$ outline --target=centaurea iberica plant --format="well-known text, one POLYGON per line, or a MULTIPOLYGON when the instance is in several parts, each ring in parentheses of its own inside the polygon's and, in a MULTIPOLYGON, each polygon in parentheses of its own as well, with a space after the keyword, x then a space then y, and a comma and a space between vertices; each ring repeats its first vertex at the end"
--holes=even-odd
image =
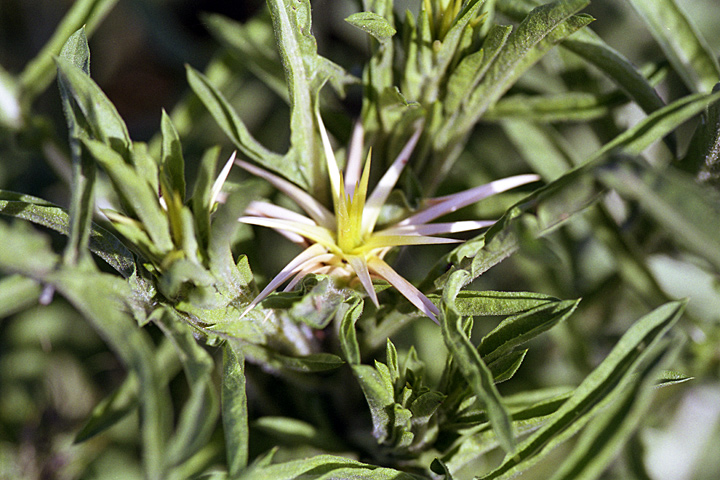
POLYGON ((494 221, 478 220, 443 223, 428 223, 442 216, 492 195, 538 180, 538 175, 527 174, 510 177, 447 196, 426 200, 424 207, 395 224, 376 230, 381 210, 409 160, 422 131, 417 129, 369 196, 368 189, 371 160, 371 151, 362 166, 363 131, 359 122, 353 132, 345 172, 340 170, 320 115, 316 116, 322 141, 333 200, 333 212, 302 189, 270 172, 241 160, 235 160, 236 164, 251 173, 266 180, 294 201, 308 216, 303 215, 283 207, 263 201, 253 201, 239 220, 243 223, 272 228, 305 249, 280 271, 250 304, 245 312, 253 308, 286 281, 290 280, 285 290, 292 289, 302 278, 311 273, 328 275, 350 279, 357 278, 367 294, 377 307, 379 303, 372 281, 373 277, 386 280, 422 312, 436 322, 439 310, 427 297, 382 259, 394 247, 414 245, 443 244, 461 242, 455 239, 434 236, 478 229, 492 225, 494 221))

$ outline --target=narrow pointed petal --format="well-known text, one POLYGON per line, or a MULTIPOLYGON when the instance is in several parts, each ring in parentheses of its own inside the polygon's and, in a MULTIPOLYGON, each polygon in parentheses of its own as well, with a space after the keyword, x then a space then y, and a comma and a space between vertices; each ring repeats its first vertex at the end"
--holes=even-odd
POLYGON ((211 195, 210 206, 212 207, 215 203, 228 176, 236 157, 236 152, 233 152, 229 159, 224 166, 214 183, 211 190, 211 195))
POLYGON ((321 254, 308 260, 296 268, 296 273, 294 277, 282 291, 290 291, 307 275, 311 273, 318 274, 327 273, 332 267, 325 265, 325 262, 329 262, 337 257, 333 254, 321 254))
POLYGON ((405 166, 408 162, 411 154, 420 136, 422 130, 419 126, 413 135, 402 150, 396 159, 380 180, 371 195, 367 200, 364 211, 363 220, 363 233, 370 233, 374 228, 380 213, 381 208, 386 201, 390 193, 396 184, 405 166))
POLYGON ((380 248, 398 246, 421 245, 448 244, 463 242, 461 240, 449 238, 416 235, 383 235, 375 234, 362 246, 367 250, 372 250, 376 248, 380 248))
POLYGON ((389 235, 433 235, 453 233, 469 231, 491 226, 496 222, 493 220, 485 221, 461 221, 442 223, 438 223, 415 225, 407 225, 393 226, 381 231, 377 232, 378 236, 389 235))
POLYGON ((526 174, 506 178, 494 181, 477 187, 444 197, 438 202, 401 221, 396 225, 418 225, 427 223, 439 217, 455 211, 497 193, 503 192, 514 188, 518 186, 530 183, 539 180, 539 176, 532 174, 526 174))
POLYGON ((362 167, 363 133, 364 134, 361 121, 357 121, 354 127, 349 148, 347 154, 347 162, 345 168, 345 191, 352 197, 354 193, 355 186, 360 178, 362 167))
POLYGON ((423 313, 435 322, 439 324, 437 317, 439 310, 427 297, 385 262, 379 258, 373 257, 368 260, 368 267, 375 273, 386 280, 423 313))
POLYGON ((246 215, 273 218, 287 220, 305 224, 308 225, 317 225, 314 221, 305 216, 283 207, 264 201, 252 201, 245 210, 246 215))
POLYGON ((375 305, 379 307, 379 303, 377 297, 370 275, 367 262, 363 257, 355 256, 346 256, 345 258, 348 262, 354 271, 364 288, 375 305))
POLYGON ((301 265, 316 256, 326 253, 326 251, 320 244, 313 244, 297 256, 286 265, 247 307, 239 318, 243 317, 283 283, 297 272, 301 265))
POLYGON ((332 230, 335 228, 335 219, 332 213, 306 192, 290 182, 279 177, 261 168, 240 160, 236 160, 235 164, 253 174, 266 180, 293 200, 300 207, 319 225, 332 230))
POLYGON ((338 165, 323 122, 320 113, 316 110, 316 117, 318 124, 325 155, 328 174, 330 180, 333 196, 336 200, 340 194, 341 177, 338 165))
POLYGON ((327 229, 314 225, 308 225, 296 222, 280 219, 262 217, 244 216, 239 219, 240 222, 270 228, 277 230, 283 230, 296 233, 308 239, 327 246, 333 245, 335 242, 330 233, 327 229))

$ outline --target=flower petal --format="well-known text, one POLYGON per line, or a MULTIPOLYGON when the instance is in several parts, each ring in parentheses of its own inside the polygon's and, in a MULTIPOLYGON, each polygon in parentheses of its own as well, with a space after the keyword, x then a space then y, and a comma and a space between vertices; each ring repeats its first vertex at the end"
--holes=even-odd
POLYGON ((384 261, 375 257, 368 259, 368 266, 370 270, 386 280, 423 313, 435 322, 439 324, 437 317, 439 310, 426 296, 393 269, 384 261))
POLYGON ((329 231, 322 227, 314 225, 309 225, 282 219, 248 216, 239 217, 239 221, 243 223, 266 227, 278 230, 282 230, 296 233, 306 238, 315 242, 320 243, 328 247, 335 245, 335 241, 329 231))
POLYGON ((362 121, 357 121, 354 127, 349 148, 347 152, 347 162, 345 168, 345 189, 348 195, 352 197, 354 193, 355 186, 358 182, 360 178, 362 167, 363 133, 362 121))
POLYGON ((253 174, 266 180, 293 200, 319 225, 331 230, 335 230, 335 217, 331 212, 306 192, 290 182, 279 177, 263 169, 256 166, 240 160, 236 160, 235 164, 253 174))
POLYGON ((325 248, 318 244, 313 244, 298 255, 285 266, 258 295, 248 306, 243 312, 239 318, 243 317, 283 283, 297 272, 305 262, 326 252, 325 248))
POLYGON ((349 255, 344 257, 350 265, 374 304, 379 307, 379 303, 377 297, 370 275, 367 262, 363 257, 357 256, 351 256, 349 255))
POLYGON ((236 156, 236 152, 233 152, 213 184, 211 191, 210 204, 211 208, 214 205, 228 176, 234 162, 236 156))
POLYGON ((452 212, 490 196, 519 186, 539 180, 539 176, 532 174, 525 174, 501 179, 470 189, 440 198, 440 201, 397 223, 397 225, 417 225, 424 224, 444 215, 452 212))
POLYGON ((419 138, 422 131, 421 126, 418 126, 415 132, 406 144, 396 159, 380 180, 367 200, 364 211, 363 218, 363 232, 366 233, 372 232, 379 216, 381 208, 386 201, 390 193, 396 184, 405 166, 408 162, 411 154, 419 138))
POLYGON ((258 200, 250 202, 244 213, 252 216, 282 219, 310 225, 317 225, 314 221, 303 215, 288 209, 268 202, 258 200))
POLYGON ((441 237, 437 237, 417 235, 384 235, 376 234, 369 238, 361 248, 366 251, 378 248, 397 246, 422 245, 461 243, 462 240, 441 237))
POLYGON ((333 196, 335 199, 339 198, 340 194, 341 175, 332 147, 329 140, 327 132, 321 117, 320 113, 316 111, 316 117, 324 150, 328 174, 330 180, 333 196))
POLYGON ((328 272, 335 267, 327 265, 324 262, 328 262, 336 258, 336 255, 327 253, 329 254, 322 254, 308 260, 296 269, 297 272, 294 277, 282 291, 290 291, 307 275, 311 273, 319 274, 323 274, 328 272))
POLYGON ((484 221, 461 221, 442 223, 438 223, 415 225, 396 225, 377 232, 376 235, 433 235, 453 233, 468 231, 492 226, 495 222, 494 220, 488 220, 484 221))

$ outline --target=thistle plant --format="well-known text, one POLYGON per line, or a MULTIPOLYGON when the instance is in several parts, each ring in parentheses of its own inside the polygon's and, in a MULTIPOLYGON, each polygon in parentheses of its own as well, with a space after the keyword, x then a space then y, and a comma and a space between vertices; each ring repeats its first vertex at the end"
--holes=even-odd
POLYGON ((296 202, 311 218, 306 217, 279 206, 257 201, 252 202, 240 222, 273 228, 283 233, 296 243, 306 248, 278 274, 247 308, 252 308, 284 282, 292 277, 285 290, 291 289, 308 274, 327 274, 336 278, 357 278, 377 308, 379 304, 371 276, 386 280, 422 312, 437 323, 438 308, 421 292, 389 266, 383 259, 390 249, 401 246, 456 243, 460 240, 431 236, 474 230, 490 226, 493 221, 464 221, 428 224, 432 220, 494 194, 537 180, 536 175, 521 175, 500 180, 441 198, 427 200, 427 206, 396 223, 376 230, 381 210, 407 163, 421 132, 418 128, 369 196, 368 191, 371 157, 369 152, 361 175, 362 127, 358 124, 348 156, 348 168, 345 175, 340 171, 321 118, 317 115, 332 193, 334 214, 316 200, 285 180, 245 162, 237 161, 238 165, 252 173, 265 179, 296 202))
POLYGON ((288 479, 293 478, 441 479, 576 478, 663 478, 668 459, 682 469, 682 478, 713 478, 718 466, 717 412, 720 248, 718 230, 719 40, 705 22, 718 17, 715 9, 668 0, 556 0, 448 0, 325 2, 267 0, 260 11, 240 22, 214 13, 197 20, 212 36, 211 52, 183 41, 164 4, 135 6, 148 25, 166 18, 162 44, 195 66, 200 51, 204 67, 186 66, 185 96, 153 114, 159 119, 157 132, 145 135, 104 89, 98 69, 113 63, 99 41, 91 57, 88 35, 109 35, 101 23, 116 0, 76 0, 42 50, 24 67, 0 41, 0 86, 0 401, 0 478, 288 479), (630 36, 644 48, 640 68, 605 41, 630 36), (636 12, 595 34, 592 21, 627 3, 636 12), (679 429, 701 446, 689 455, 676 440, 679 429), (709 426, 707 432, 683 424, 687 409, 709 426), (57 111, 45 109, 46 98, 57 99, 57 111), (329 21, 312 23, 327 8, 329 21), (336 23, 343 7, 354 12, 336 23))

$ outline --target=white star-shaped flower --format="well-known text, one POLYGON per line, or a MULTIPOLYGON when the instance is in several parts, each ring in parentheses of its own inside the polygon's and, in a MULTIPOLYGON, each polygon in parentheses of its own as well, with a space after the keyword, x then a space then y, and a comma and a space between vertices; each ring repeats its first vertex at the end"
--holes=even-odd
POLYGON ((234 162, 247 171, 266 180, 294 201, 307 215, 264 201, 253 201, 239 220, 244 223, 271 228, 279 232, 305 249, 283 268, 248 306, 246 313, 288 280, 285 290, 290 290, 304 277, 311 273, 351 278, 356 277, 374 304, 380 305, 371 280, 375 277, 386 280, 428 317, 437 322, 438 309, 427 297, 386 263, 383 258, 393 247, 415 245, 455 243, 460 240, 433 236, 479 229, 492 225, 495 221, 459 221, 448 223, 428 223, 442 216, 492 195, 538 180, 539 176, 530 174, 510 177, 447 196, 427 200, 425 207, 393 225, 376 230, 376 225, 382 208, 409 160, 421 132, 419 128, 409 140, 393 163, 368 196, 370 153, 362 167, 363 132, 359 123, 355 128, 348 153, 345 175, 340 170, 319 113, 317 119, 323 144, 333 200, 333 212, 296 185, 252 164, 239 160, 234 162))

